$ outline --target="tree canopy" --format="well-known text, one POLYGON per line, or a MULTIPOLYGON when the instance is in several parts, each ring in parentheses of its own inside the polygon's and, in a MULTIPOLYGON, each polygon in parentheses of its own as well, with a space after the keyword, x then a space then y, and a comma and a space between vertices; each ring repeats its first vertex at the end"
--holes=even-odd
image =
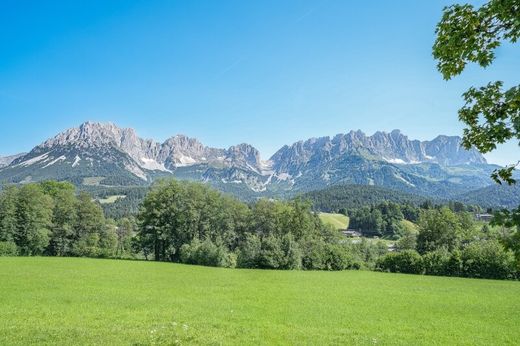
MULTIPOLYGON (((495 50, 505 41, 516 43, 520 35, 520 0, 492 0, 478 8, 468 4, 447 6, 436 30, 437 37, 433 47, 433 56, 438 62, 437 67, 446 80, 462 73, 468 63, 476 63, 483 67, 489 66, 495 60, 495 50)), ((520 86, 513 86, 505 90, 503 81, 494 81, 480 87, 471 87, 463 96, 465 104, 459 111, 459 119, 468 126, 464 129, 463 144, 468 149, 474 146, 484 154, 496 149, 497 145, 510 140, 520 141, 520 86)), ((499 183, 503 181, 511 184, 515 182, 512 173, 520 161, 497 171, 491 176, 499 183)))

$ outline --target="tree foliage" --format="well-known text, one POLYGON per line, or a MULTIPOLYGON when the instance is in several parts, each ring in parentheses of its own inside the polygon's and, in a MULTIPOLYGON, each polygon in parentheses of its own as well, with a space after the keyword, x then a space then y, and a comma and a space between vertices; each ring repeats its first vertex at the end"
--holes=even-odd
POLYGON ((0 193, 0 242, 2 242, 3 253, 26 255, 34 255, 112 257, 115 250, 114 234, 115 228, 105 219, 101 208, 88 194, 83 192, 77 195, 73 185, 63 182, 48 181, 36 184, 27 184, 19 187, 15 186, 7 186, 0 193))
MULTIPOLYGON (((442 19, 437 26, 436 32, 437 36, 433 48, 433 57, 439 61, 437 67, 445 79, 449 79, 461 73, 469 62, 477 63, 483 67, 489 66, 495 58, 495 50, 504 40, 515 44, 520 36, 520 0, 492 0, 477 9, 471 4, 453 5, 445 8, 442 19)), ((459 110, 459 119, 468 126, 464 129, 463 144, 466 148, 475 147, 484 153, 494 150, 496 146, 509 140, 515 140, 520 142, 520 86, 514 86, 504 91, 502 81, 496 81, 479 88, 471 87, 463 96, 465 103, 464 107, 459 110)), ((504 181, 510 184, 514 183, 512 173, 519 162, 495 171, 492 177, 499 183, 504 181)))

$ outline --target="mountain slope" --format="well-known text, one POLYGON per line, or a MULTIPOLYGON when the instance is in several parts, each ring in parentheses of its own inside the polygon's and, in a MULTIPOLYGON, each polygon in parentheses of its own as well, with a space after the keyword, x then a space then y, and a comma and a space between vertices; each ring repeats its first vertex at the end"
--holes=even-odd
POLYGON ((69 129, 42 143, 26 154, 9 161, 6 166, 0 169, 0 182, 20 183, 48 179, 68 180, 78 185, 125 186, 148 185, 156 179, 163 176, 209 183, 221 190, 246 199, 287 196, 340 184, 353 184, 381 186, 409 193, 430 196, 452 197, 493 184, 488 175, 496 166, 488 165, 482 155, 475 150, 463 150, 460 137, 439 136, 430 141, 411 140, 396 129, 390 133, 378 132, 369 137, 359 130, 330 137, 313 138, 282 147, 267 161, 262 160, 257 149, 248 144, 238 144, 227 149, 207 147, 196 139, 181 135, 174 136, 161 143, 148 139, 140 138, 133 129, 122 129, 111 123, 98 123, 86 122, 78 127, 69 129))
POLYGON ((256 149, 246 143, 226 149, 208 148, 195 139, 180 135, 169 138, 163 144, 139 138, 133 129, 122 129, 110 123, 105 124, 86 122, 78 127, 67 130, 37 146, 27 154, 17 158, 0 171, 0 180, 17 183, 47 179, 69 180, 79 184, 89 184, 93 182, 104 185, 141 185, 148 184, 159 176, 179 176, 186 179, 204 180, 208 168, 217 168, 224 178, 245 183, 253 190, 262 188, 263 174, 266 165, 260 161, 260 155, 256 149), (246 172, 238 177, 234 172, 237 168, 246 172))
POLYGON ((510 185, 499 185, 495 184, 482 188, 464 193, 454 198, 466 204, 477 204, 484 207, 499 208, 499 207, 508 209, 516 207, 520 205, 520 184, 510 185))
POLYGON ((5 167, 11 164, 13 161, 22 156, 26 154, 24 153, 20 153, 22 154, 18 154, 2 157, 0 157, 0 168, 5 167))
POLYGON ((319 190, 313 191, 300 195, 305 199, 309 199, 312 203, 315 210, 326 212, 336 212, 342 208, 349 209, 355 209, 365 205, 375 205, 385 201, 400 203, 407 203, 415 205, 425 202, 428 198, 378 186, 354 185, 338 185, 319 190))

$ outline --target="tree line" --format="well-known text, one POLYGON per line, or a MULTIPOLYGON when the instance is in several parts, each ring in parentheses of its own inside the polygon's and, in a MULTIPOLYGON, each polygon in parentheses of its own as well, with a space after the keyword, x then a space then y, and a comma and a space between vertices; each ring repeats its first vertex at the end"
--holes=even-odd
POLYGON ((376 268, 383 271, 420 274, 498 279, 518 279, 520 275, 520 248, 517 241, 519 232, 513 228, 509 228, 476 223, 470 214, 463 211, 456 213, 446 206, 421 210, 418 220, 418 231, 405 233, 397 242, 397 251, 386 255, 378 259, 376 268))
POLYGON ((375 206, 343 211, 350 216, 352 226, 373 222, 366 228, 378 230, 380 237, 395 240, 395 251, 391 252, 385 240, 364 238, 353 240, 345 238, 341 233, 322 223, 309 201, 298 198, 289 201, 261 200, 247 204, 217 191, 204 184, 171 180, 157 182, 146 196, 135 216, 114 220, 106 218, 100 205, 86 192, 76 192, 72 184, 61 182, 47 182, 5 187, 0 193, 0 255, 33 255, 132 258, 234 268, 326 270, 363 269, 410 273, 507 279, 518 278, 520 270, 519 231, 512 227, 494 226, 476 222, 463 205, 451 204, 444 206, 426 203, 417 207, 406 204, 385 202, 375 206))
POLYGON ((135 227, 129 219, 121 219, 117 222, 106 218, 99 204, 95 202, 89 194, 85 192, 76 193, 75 187, 71 183, 64 182, 46 181, 46 182, 4 187, 0 193, 0 255, 19 255, 32 256, 36 255, 63 256, 117 257, 131 252, 131 240, 135 227))
POLYGON ((360 249, 355 255, 349 247, 351 245, 343 242, 339 233, 322 223, 317 214, 312 212, 310 203, 300 199, 289 201, 273 201, 263 199, 249 205, 222 194, 202 184, 173 181, 164 181, 153 188, 144 201, 137 219, 140 226, 137 238, 145 257, 157 260, 227 267, 279 269, 340 270, 362 266, 357 257, 365 256, 366 249, 360 249))

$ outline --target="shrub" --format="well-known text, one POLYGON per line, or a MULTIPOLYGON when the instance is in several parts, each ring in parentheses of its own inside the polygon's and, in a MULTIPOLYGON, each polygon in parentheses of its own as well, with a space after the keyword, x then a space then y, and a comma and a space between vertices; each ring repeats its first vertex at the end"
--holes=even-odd
POLYGON ((471 243, 464 248, 461 255, 462 259, 462 275, 469 277, 497 279, 510 279, 516 277, 515 259, 512 252, 505 250, 503 246, 496 240, 484 240, 471 243))
POLYGON ((354 261, 358 262, 363 264, 363 267, 371 270, 375 268, 378 259, 388 253, 388 249, 385 243, 381 241, 371 242, 364 238, 359 242, 351 245, 351 250, 354 257, 354 261))
POLYGON ((324 249, 325 243, 321 240, 310 240, 303 243, 302 266, 303 268, 309 270, 321 270, 325 268, 324 249))
POLYGON ((446 275, 453 276, 461 276, 462 271, 463 263, 461 256, 461 252, 459 249, 455 249, 451 254, 448 262, 447 267, 446 275))
POLYGON ((331 244, 327 243, 325 247, 325 260, 324 265, 326 270, 343 270, 349 268, 352 263, 352 255, 348 252, 348 248, 344 246, 337 244, 331 244))
POLYGON ((423 263, 422 258, 416 251, 412 250, 405 250, 405 251, 394 253, 390 253, 384 256, 377 261, 377 268, 383 271, 393 272, 398 273, 402 273, 419 274, 423 272, 423 263))
POLYGON ((88 234, 81 237, 73 246, 73 252, 72 250, 73 255, 81 257, 97 257, 100 255, 99 242, 99 236, 96 232, 92 234, 88 234))
MULTIPOLYGON (((343 270, 352 267, 354 262, 349 247, 340 244, 326 243, 321 240, 312 240, 304 243, 304 248, 302 262, 303 268, 309 270, 343 270)), ((356 269, 359 269, 359 263, 357 263, 356 269)))
POLYGON ((446 276, 451 275, 449 268, 450 261, 451 255, 446 248, 440 248, 440 249, 426 253, 423 257, 423 263, 425 274, 430 275, 435 275, 440 276, 444 275, 446 276))
POLYGON ((298 243, 294 239, 293 235, 289 233, 280 238, 273 235, 260 239, 257 235, 249 233, 245 237, 243 241, 239 243, 237 262, 238 266, 242 268, 288 269, 300 269, 302 266, 302 252, 298 243))
POLYGON ((262 240, 261 246, 261 250, 259 256, 258 265, 260 268, 271 269, 282 269, 285 263, 284 253, 281 246, 281 241, 277 238, 273 236, 268 236, 262 240))
POLYGON ((282 239, 281 246, 284 254, 285 260, 281 268, 290 270, 301 269, 302 265, 302 252, 298 243, 296 242, 291 234, 286 234, 282 239))
POLYGON ((4 242, 0 242, 0 256, 17 256, 18 254, 18 249, 15 243, 14 242, 6 241, 2 241, 4 242))
POLYGON ((214 244, 211 240, 207 239, 202 242, 199 239, 195 238, 191 243, 182 245, 180 249, 180 259, 182 263, 219 267, 226 267, 231 268, 236 266, 236 255, 229 252, 225 246, 221 244, 214 244))
POLYGON ((244 240, 240 242, 238 249, 237 266, 241 268, 254 268, 258 267, 258 262, 261 249, 261 241, 259 237, 254 234, 249 233, 245 235, 244 240))

